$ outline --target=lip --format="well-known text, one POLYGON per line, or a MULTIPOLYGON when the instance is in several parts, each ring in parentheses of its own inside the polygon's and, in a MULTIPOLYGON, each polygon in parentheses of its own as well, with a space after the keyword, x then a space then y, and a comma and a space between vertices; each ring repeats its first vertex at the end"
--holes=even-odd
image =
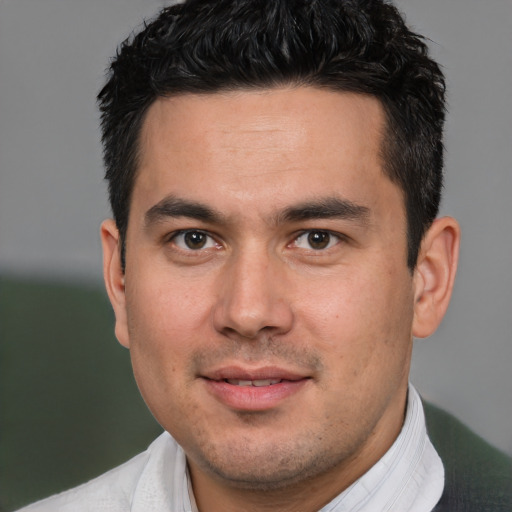
POLYGON ((303 389, 312 377, 297 372, 277 367, 244 368, 233 366, 216 369, 201 376, 209 393, 217 400, 227 407, 239 411, 253 412, 271 410, 303 389), (227 381, 250 381, 273 380, 278 380, 281 382, 268 385, 258 386, 240 386, 227 381))

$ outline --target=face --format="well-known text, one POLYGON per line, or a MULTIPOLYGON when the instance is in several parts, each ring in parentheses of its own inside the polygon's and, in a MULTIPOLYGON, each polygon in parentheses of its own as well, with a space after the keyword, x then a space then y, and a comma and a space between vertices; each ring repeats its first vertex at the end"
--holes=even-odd
POLYGON ((376 98, 309 88, 290 89, 180 96, 156 101, 149 110, 142 131, 140 164, 133 191, 126 242, 126 272, 120 279, 114 304, 117 319, 116 332, 121 343, 130 348, 134 371, 141 393, 157 419, 185 448, 193 476, 253 489, 270 489, 324 474, 363 472, 391 445, 403 422, 412 336, 414 281, 406 264, 406 221, 402 191, 385 176, 380 152, 385 126, 383 110, 376 98))

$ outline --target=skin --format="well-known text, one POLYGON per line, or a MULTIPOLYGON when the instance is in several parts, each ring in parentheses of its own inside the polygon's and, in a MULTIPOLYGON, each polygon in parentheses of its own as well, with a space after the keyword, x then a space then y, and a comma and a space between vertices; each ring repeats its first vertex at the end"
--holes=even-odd
POLYGON ((438 325, 448 304, 456 268, 459 232, 456 222, 449 218, 437 220, 426 234, 414 273, 407 268, 406 221, 402 191, 385 176, 380 153, 386 121, 379 101, 369 96, 302 88, 179 96, 158 100, 150 107, 141 132, 141 157, 132 197, 126 243, 126 271, 121 271, 118 233, 113 220, 102 225, 105 279, 116 316, 116 336, 130 350, 135 376, 144 399, 159 422, 185 449, 197 504, 201 511, 260 510, 316 511, 363 474, 388 450, 400 431, 404 416, 413 336, 428 336, 438 325), (284 374, 285 380, 279 384, 242 388, 223 379, 277 379, 284 374))

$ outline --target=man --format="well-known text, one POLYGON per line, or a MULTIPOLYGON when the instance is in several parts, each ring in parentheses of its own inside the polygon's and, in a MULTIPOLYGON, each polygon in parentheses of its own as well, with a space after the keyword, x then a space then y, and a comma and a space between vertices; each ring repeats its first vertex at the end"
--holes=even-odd
MULTIPOLYGON (((507 481, 510 461, 480 444, 463 479, 449 458, 440 457, 427 434, 422 402, 408 380, 413 337, 427 337, 437 328, 447 308, 456 271, 460 232, 454 218, 436 218, 442 182, 444 103, 444 78, 420 37, 409 30, 394 7, 381 1, 193 0, 166 9, 138 35, 123 44, 111 66, 109 80, 99 95, 108 183, 114 219, 105 221, 101 229, 106 287, 116 315, 116 336, 130 351, 136 380, 147 405, 166 431, 144 453, 90 483, 33 506, 30 510, 309 511, 508 510, 507 481), (491 476, 493 490, 479 488, 474 479, 480 470, 491 476)), ((467 434, 439 412, 430 409, 428 422, 452 435, 467 434)))

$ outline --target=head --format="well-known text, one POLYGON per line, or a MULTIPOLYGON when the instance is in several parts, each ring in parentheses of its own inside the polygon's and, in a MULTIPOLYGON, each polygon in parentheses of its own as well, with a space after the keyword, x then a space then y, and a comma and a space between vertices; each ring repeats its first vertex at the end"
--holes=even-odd
POLYGON ((120 233, 123 250, 130 211, 130 199, 137 174, 141 130, 147 111, 157 98, 173 96, 186 93, 209 94, 223 91, 268 89, 286 86, 310 86, 328 90, 355 92, 372 96, 380 101, 386 116, 385 134, 381 148, 385 173, 403 191, 407 220, 407 264, 411 270, 415 266, 422 237, 437 215, 441 195, 443 158, 443 128, 445 113, 444 78, 437 64, 431 59, 421 36, 410 31, 394 6, 380 1, 358 0, 218 1, 191 1, 168 7, 142 31, 122 44, 111 66, 109 80, 99 95, 102 122, 105 164, 112 210, 120 233))
POLYGON ((116 336, 130 351, 136 380, 152 413, 185 449, 197 499, 225 504, 226 496, 250 496, 306 499, 315 510, 375 464, 397 436, 403 423, 413 336, 427 336, 437 327, 448 305, 457 259, 458 228, 452 219, 434 219, 438 207, 442 165, 443 81, 419 37, 408 31, 394 7, 377 1, 210 1, 172 6, 121 48, 100 98, 108 179, 115 221, 106 221, 102 228, 106 285, 116 314, 116 336))

